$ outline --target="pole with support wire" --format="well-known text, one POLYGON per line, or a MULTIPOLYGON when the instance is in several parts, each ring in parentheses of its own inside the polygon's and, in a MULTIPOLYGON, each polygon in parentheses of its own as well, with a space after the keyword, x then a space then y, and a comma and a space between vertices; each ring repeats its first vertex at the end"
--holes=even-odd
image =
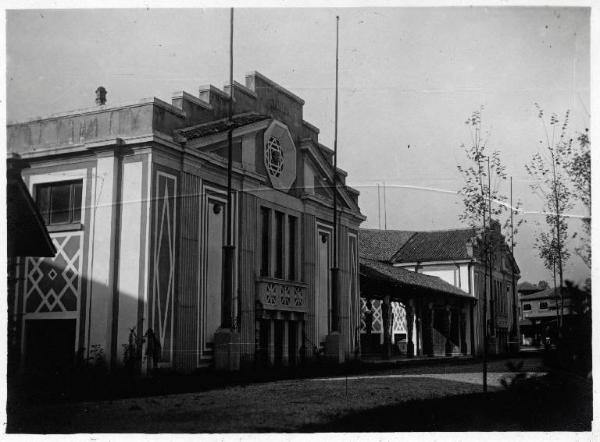
POLYGON ((330 329, 326 339, 325 348, 327 357, 331 362, 338 363, 343 363, 345 359, 343 337, 341 332, 340 319, 340 304, 339 300, 340 296, 339 292, 340 284, 340 270, 338 266, 338 224, 337 189, 338 130, 338 82, 339 60, 339 16, 336 16, 336 62, 335 85, 335 118, 334 141, 333 173, 332 184, 333 211, 332 216, 333 228, 332 265, 330 269, 331 309, 331 316, 330 329))
POLYGON ((235 249, 232 239, 233 210, 232 205, 232 176, 233 132, 233 102, 234 98, 233 75, 233 31, 234 9, 230 8, 230 61, 230 95, 228 103, 228 146, 227 169, 227 208, 226 213, 227 217, 226 228, 226 243, 223 248, 224 270, 223 294, 222 305, 222 328, 227 329, 233 327, 232 314, 233 282, 233 260, 235 249))
MULTIPOLYGON (((490 324, 493 332, 495 325, 494 314, 495 316, 495 309, 493 308, 495 300, 493 294, 493 266, 492 262, 493 252, 492 245, 494 240, 492 231, 491 184, 490 159, 488 155, 487 159, 488 191, 487 201, 488 199, 488 225, 486 228, 488 231, 487 261, 489 277, 489 293, 490 309, 489 307, 490 315, 490 324)), ((486 336, 484 366, 484 392, 487 392, 487 368, 488 340, 487 321, 486 323, 486 336)))
POLYGON ((221 313, 221 326, 214 334, 214 356, 215 368, 220 371, 237 371, 240 367, 240 355, 239 350, 240 340, 236 322, 233 317, 234 258, 235 254, 235 246, 233 242, 233 215, 234 211, 233 204, 232 174, 233 134, 234 127, 233 120, 234 85, 233 80, 233 30, 234 8, 230 9, 230 74, 229 83, 230 95, 228 104, 227 135, 228 142, 227 157, 227 197, 226 220, 226 242, 223 247, 221 313))
POLYGON ((510 220, 511 230, 511 265, 512 269, 511 274, 512 294, 513 308, 513 325, 512 329, 513 339, 513 345, 518 352, 520 336, 519 335, 517 307, 516 284, 514 263, 516 262, 514 256, 514 221, 513 190, 513 178, 511 175, 510 180, 510 200, 511 216, 510 220))
POLYGON ((380 231, 381 229, 381 211, 380 192, 380 185, 381 184, 377 183, 378 201, 378 224, 380 231))
POLYGON ((383 190, 384 208, 384 230, 387 230, 387 214, 386 195, 386 184, 384 180, 383 183, 383 190))
POLYGON ((334 155, 333 178, 333 259, 333 267, 331 268, 332 286, 332 331, 339 331, 339 309, 338 302, 339 280, 338 253, 338 230, 337 207, 337 167, 338 153, 337 149, 338 139, 338 81, 339 59, 339 16, 336 16, 336 60, 335 83, 335 112, 334 135, 334 155))

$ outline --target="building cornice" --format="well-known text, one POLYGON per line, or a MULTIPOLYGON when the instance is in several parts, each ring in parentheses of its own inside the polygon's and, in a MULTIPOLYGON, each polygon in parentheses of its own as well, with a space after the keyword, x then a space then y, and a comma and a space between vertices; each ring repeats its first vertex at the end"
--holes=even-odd
POLYGON ((15 122, 7 124, 7 127, 23 125, 39 122, 59 119, 67 117, 74 117, 86 115, 90 115, 122 109, 140 107, 148 105, 154 105, 162 108, 172 113, 181 118, 185 118, 186 114, 180 109, 166 102, 155 97, 149 97, 133 102, 124 103, 111 106, 104 105, 67 111, 48 115, 43 117, 37 117, 30 120, 15 122))

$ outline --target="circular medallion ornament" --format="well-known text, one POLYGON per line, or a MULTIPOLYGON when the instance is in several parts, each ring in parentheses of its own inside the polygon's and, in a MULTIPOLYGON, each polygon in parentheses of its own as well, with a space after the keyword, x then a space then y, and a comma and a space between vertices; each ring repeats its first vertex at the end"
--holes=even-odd
POLYGON ((283 171, 284 165, 284 154, 279 139, 271 135, 265 147, 265 164, 268 170, 269 174, 275 177, 279 177, 283 171))
POLYGON ((264 150, 264 164, 271 183, 275 189, 287 192, 290 188, 296 178, 296 149, 291 135, 286 125, 276 120, 274 120, 264 133, 264 142, 263 146, 264 150))

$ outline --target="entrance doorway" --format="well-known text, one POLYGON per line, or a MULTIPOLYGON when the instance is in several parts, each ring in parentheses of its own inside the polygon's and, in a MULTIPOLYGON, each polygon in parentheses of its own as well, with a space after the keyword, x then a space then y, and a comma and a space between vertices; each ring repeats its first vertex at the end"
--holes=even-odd
POLYGON ((27 320, 25 324, 25 367, 27 371, 53 375, 64 373, 73 367, 75 356, 75 345, 76 323, 76 319, 58 319, 54 320, 27 320))

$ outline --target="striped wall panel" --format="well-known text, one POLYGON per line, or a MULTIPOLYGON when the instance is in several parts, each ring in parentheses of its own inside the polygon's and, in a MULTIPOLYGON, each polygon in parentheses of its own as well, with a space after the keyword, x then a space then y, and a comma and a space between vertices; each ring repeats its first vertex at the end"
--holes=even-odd
POLYGON ((178 220, 177 215, 177 177, 161 171, 157 171, 155 181, 154 213, 153 265, 151 274, 152 282, 152 313, 151 327, 160 344, 160 353, 158 363, 163 366, 172 366, 174 351, 174 303, 176 284, 176 240, 178 220))
POLYGON ((338 246, 338 266, 340 270, 340 275, 339 290, 337 302, 337 308, 339 320, 339 331, 342 335, 342 341, 344 344, 344 351, 346 350, 347 322, 347 310, 346 305, 348 284, 347 283, 348 278, 346 249, 347 241, 347 229, 342 225, 338 225, 338 232, 337 236, 338 246))
POLYGON ((195 353, 197 332, 197 318, 196 311, 197 307, 199 264, 199 231, 201 179, 194 175, 183 173, 181 184, 180 211, 180 222, 179 255, 179 277, 176 318, 176 340, 175 363, 177 368, 183 371, 190 371, 196 368, 196 357, 195 353))
POLYGON ((303 230, 304 250, 303 271, 304 281, 307 285, 306 297, 307 311, 305 318, 305 324, 304 331, 307 338, 305 344, 307 357, 311 357, 313 345, 318 345, 317 330, 316 332, 315 301, 316 243, 316 219, 314 215, 304 214, 303 230))
POLYGON ((239 250, 238 254, 239 260, 239 282, 238 286, 239 306, 239 327, 241 347, 241 363, 243 367, 253 364, 255 348, 255 317, 254 313, 256 284, 255 279, 257 228, 258 210, 256 197, 247 193, 240 194, 239 250))

